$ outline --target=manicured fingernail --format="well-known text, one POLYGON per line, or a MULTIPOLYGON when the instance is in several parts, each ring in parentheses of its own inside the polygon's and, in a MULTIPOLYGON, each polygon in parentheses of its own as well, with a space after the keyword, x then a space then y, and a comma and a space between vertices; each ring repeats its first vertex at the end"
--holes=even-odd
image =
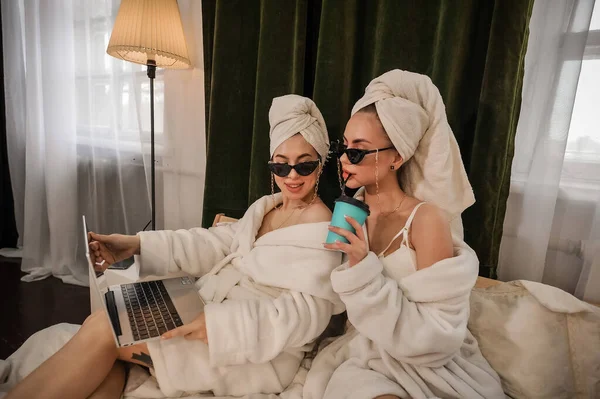
POLYGON ((344 218, 348 219, 350 217, 348 215, 344 215, 344 218))

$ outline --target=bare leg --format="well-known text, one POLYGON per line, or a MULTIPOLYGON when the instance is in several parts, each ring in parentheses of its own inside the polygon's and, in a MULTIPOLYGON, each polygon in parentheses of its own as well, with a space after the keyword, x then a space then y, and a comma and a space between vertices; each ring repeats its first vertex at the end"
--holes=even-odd
POLYGON ((81 328, 68 343, 22 381, 7 395, 4 399, 31 398, 47 399, 60 398, 87 398, 103 383, 111 371, 117 358, 138 364, 148 366, 149 356, 145 357, 143 353, 148 354, 148 350, 145 344, 121 349, 117 349, 112 336, 111 327, 107 316, 102 310, 88 317, 81 328), (142 360, 137 360, 132 354, 137 352, 142 360))
POLYGON ((147 367, 151 367, 153 366, 146 343, 136 345, 122 348, 118 349, 118 359, 122 360, 126 362, 132 363, 147 367))
POLYGON ((147 367, 152 367, 152 361, 146 344, 141 344, 133 346, 118 349, 118 357, 120 361, 116 361, 108 375, 101 384, 88 399, 119 399, 124 389, 126 381, 126 375, 125 366, 122 361, 138 364, 147 367))
POLYGON ((96 390, 87 399, 119 399, 124 391, 125 381, 126 374, 124 362, 117 361, 114 364, 108 375, 96 390))

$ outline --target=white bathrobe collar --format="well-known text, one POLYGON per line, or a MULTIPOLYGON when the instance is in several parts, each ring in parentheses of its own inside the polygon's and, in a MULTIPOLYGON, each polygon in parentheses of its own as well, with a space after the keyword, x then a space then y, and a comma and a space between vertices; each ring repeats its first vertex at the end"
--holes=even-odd
POLYGON ((255 239, 261 227, 265 216, 274 208, 283 202, 283 197, 281 193, 275 193, 277 194, 264 196, 255 202, 247 211, 241 221, 245 225, 238 233, 239 238, 243 237, 247 237, 244 244, 240 243, 240 247, 237 252, 247 253, 254 247, 260 246, 277 245, 289 245, 300 247, 319 249, 323 249, 323 244, 327 235, 329 222, 310 223, 310 229, 311 234, 306 234, 308 225, 304 224, 299 224, 281 228, 271 231, 256 239, 255 239), (280 232, 285 232, 285 234, 277 234, 280 232), (252 222, 246 224, 245 221, 252 222))

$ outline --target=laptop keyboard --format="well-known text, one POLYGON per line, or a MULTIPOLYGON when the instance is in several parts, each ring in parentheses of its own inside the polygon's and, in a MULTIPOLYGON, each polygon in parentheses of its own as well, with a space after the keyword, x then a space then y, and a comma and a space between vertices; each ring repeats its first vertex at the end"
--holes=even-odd
POLYGON ((134 339, 141 340, 159 336, 165 332, 183 324, 162 281, 149 281, 122 285, 121 287, 134 339))

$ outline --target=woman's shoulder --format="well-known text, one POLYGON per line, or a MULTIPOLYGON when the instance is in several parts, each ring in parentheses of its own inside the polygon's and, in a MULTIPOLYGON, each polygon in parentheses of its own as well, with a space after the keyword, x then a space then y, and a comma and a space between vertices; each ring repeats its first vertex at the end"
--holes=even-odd
POLYGON ((415 212, 412 220, 411 229, 413 234, 422 235, 428 235, 435 231, 450 229, 450 224, 444 211, 433 203, 425 202, 421 202, 416 204, 413 210, 415 212))
POLYGON ((453 256, 453 245, 450 224, 444 211, 433 204, 429 203, 421 205, 415 215, 411 226, 410 237, 411 242, 417 254, 417 268, 422 269, 428 267, 437 262, 453 256))
POLYGON ((323 202, 319 201, 319 202, 311 205, 306 208, 302 213, 297 223, 313 223, 326 222, 331 221, 332 216, 332 212, 330 210, 323 202))

